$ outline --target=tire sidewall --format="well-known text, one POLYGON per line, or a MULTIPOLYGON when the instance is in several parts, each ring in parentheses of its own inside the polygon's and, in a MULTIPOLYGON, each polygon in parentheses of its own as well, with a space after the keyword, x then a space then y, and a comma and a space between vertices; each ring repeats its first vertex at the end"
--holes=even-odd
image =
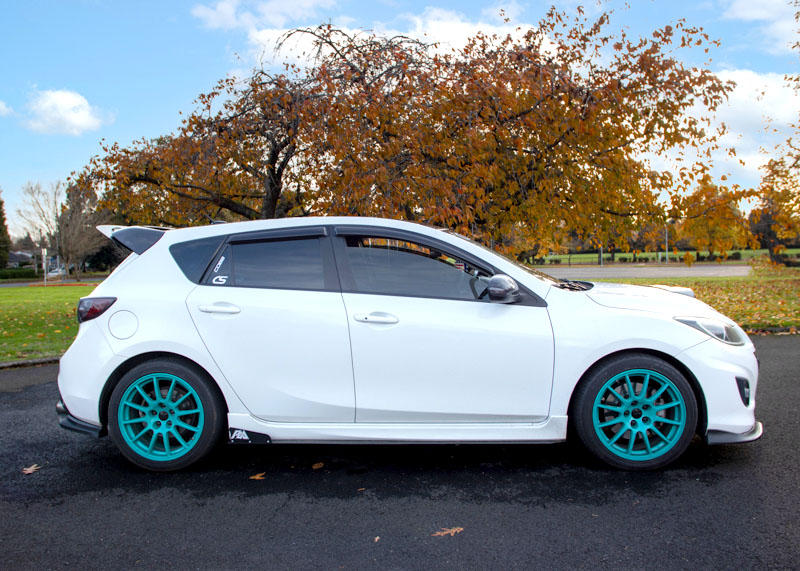
POLYGON ((574 412, 574 427, 584 446, 603 462, 615 467, 628 470, 650 470, 660 468, 669 464, 682 455, 691 441, 696 430, 698 417, 697 404, 693 389, 683 374, 672 365, 654 356, 642 354, 630 354, 609 361, 590 373, 582 382, 577 391, 574 412), (674 385, 683 399, 686 411, 686 421, 682 434, 671 448, 658 457, 648 460, 633 460, 620 457, 609 450, 596 434, 593 417, 595 399, 607 381, 619 374, 634 369, 646 369, 663 375, 674 385))
POLYGON ((180 362, 168 359, 157 359, 142 363, 134 367, 124 375, 113 389, 108 408, 108 426, 111 439, 126 458, 137 466, 154 471, 169 471, 181 469, 199 460, 207 454, 218 441, 223 428, 225 409, 217 392, 206 375, 180 362), (163 461, 149 459, 142 456, 129 446, 122 434, 118 422, 118 411, 123 396, 130 386, 143 377, 152 374, 170 374, 178 377, 191 386, 197 394, 203 409, 204 420, 202 430, 197 442, 188 452, 173 460, 163 461))

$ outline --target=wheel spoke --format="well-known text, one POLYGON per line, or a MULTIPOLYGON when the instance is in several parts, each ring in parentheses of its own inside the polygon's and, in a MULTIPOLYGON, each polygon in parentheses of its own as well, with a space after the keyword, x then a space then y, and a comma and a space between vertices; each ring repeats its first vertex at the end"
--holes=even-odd
POLYGON ((610 446, 616 443, 627 431, 632 430, 628 427, 625 427, 619 431, 609 443, 609 447, 610 446))
POLYGON ((644 377, 642 388, 640 392, 640 397, 644 398, 645 400, 647 397, 647 391, 649 383, 650 378, 650 374, 648 372, 644 377))
POLYGON ((658 412, 671 408, 675 407, 680 405, 680 403, 676 401, 675 402, 669 403, 662 405, 654 405, 653 409, 657 412, 658 412))
POLYGON ((653 432, 666 442, 669 443, 669 439, 659 430, 655 427, 652 427, 653 432))
POLYGON ((600 408, 616 412, 621 412, 623 411, 623 407, 622 407, 613 406, 605 404, 601 403, 596 406, 600 408))
POLYGON ((187 441, 184 440, 180 434, 179 431, 174 428, 173 427, 170 431, 172 435, 179 443, 182 447, 188 446, 187 445, 187 441))
POLYGON ((167 432, 163 432, 165 433, 162 433, 162 437, 166 454, 168 455, 170 454, 169 437, 167 432))
POLYGON ((176 413, 177 416, 184 416, 194 414, 201 412, 201 410, 199 409, 192 409, 190 410, 178 410, 176 413))
POLYGON ((649 402, 655 402, 668 387, 665 383, 659 389, 653 396, 648 399, 649 402))
POLYGON ((628 398, 629 400, 635 397, 635 393, 632 382, 631 381, 629 375, 625 375, 625 381, 628 393, 628 398))
POLYGON ((133 437, 131 438, 131 442, 135 442, 149 430, 150 430, 150 426, 145 426, 141 431, 133 437))
POLYGON ((176 384, 176 380, 177 379, 173 378, 170 384, 167 395, 165 399, 167 402, 171 402, 174 390, 174 388, 176 384))
POLYGON ((153 387, 153 392, 155 401, 157 402, 162 400, 159 384, 158 377, 159 376, 153 375, 152 379, 153 387))
POLYGON ((626 399, 616 391, 613 387, 608 387, 609 392, 613 393, 619 401, 621 403, 627 402, 630 399, 626 399))
POLYGON ((152 404, 153 400, 142 390, 141 386, 137 385, 135 387, 136 390, 141 396, 148 404, 152 404))
POLYGON ((631 430, 632 434, 631 438, 629 440, 627 448, 627 454, 631 454, 633 450, 634 445, 638 431, 631 430))
POLYGON ((121 424, 125 425, 129 425, 131 424, 147 422, 147 417, 143 416, 140 417, 128 419, 122 421, 121 424))
POLYGON ((599 428, 604 428, 610 426, 612 426, 618 424, 625 422, 624 421, 623 417, 619 416, 621 417, 617 417, 612 420, 601 423, 596 426, 599 428))
POLYGON ((141 412, 145 413, 149 412, 150 408, 133 403, 129 401, 126 401, 121 403, 122 406, 126 406, 132 408, 141 412))
POLYGON ((189 397, 191 396, 191 393, 187 392, 187 393, 183 395, 183 396, 173 403, 172 402, 173 406, 181 405, 180 404, 189 397))
POLYGON ((147 451, 148 453, 152 453, 153 450, 157 439, 158 435, 159 434, 154 431, 150 441, 147 451))
POLYGON ((647 430, 646 430, 642 433, 642 437, 647 450, 647 453, 650 454, 652 453, 652 449, 647 432, 647 430))
POLYGON ((675 420, 664 417, 659 416, 655 416, 654 422, 657 422, 665 424, 675 425, 677 426, 683 424, 679 421, 675 420))
POLYGON ((192 426, 181 421, 176 419, 175 421, 175 425, 180 427, 191 431, 196 433, 201 431, 201 429, 195 426, 192 426))

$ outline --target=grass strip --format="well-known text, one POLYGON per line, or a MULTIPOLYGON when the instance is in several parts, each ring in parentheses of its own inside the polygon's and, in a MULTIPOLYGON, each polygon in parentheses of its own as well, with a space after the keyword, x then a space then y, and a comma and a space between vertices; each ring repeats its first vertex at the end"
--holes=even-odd
POLYGON ((66 287, 8 287, 0 288, 0 362, 10 362, 60 356, 71 344, 77 333, 76 309, 79 298, 89 295, 97 284, 66 287))

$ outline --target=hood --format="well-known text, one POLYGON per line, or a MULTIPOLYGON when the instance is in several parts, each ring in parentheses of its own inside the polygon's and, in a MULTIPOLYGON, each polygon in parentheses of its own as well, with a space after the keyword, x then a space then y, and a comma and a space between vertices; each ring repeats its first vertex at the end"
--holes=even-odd
POLYGON ((642 286, 612 283, 593 283, 593 287, 586 295, 595 302, 605 307, 636 310, 678 316, 712 317, 719 318, 720 314, 706 304, 694 298, 693 293, 687 288, 671 288, 667 286, 642 286))

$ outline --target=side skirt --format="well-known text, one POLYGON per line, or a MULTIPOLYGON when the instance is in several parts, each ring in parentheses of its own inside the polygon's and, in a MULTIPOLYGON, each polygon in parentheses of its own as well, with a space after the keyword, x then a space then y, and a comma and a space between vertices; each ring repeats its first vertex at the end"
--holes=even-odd
POLYGON ((343 444, 374 443, 498 443, 502 442, 537 443, 553 443, 566 441, 568 416, 553 416, 540 423, 478 423, 470 424, 444 423, 438 424, 408 423, 339 423, 321 424, 268 422, 256 419, 248 414, 228 413, 229 443, 339 443, 343 444))

